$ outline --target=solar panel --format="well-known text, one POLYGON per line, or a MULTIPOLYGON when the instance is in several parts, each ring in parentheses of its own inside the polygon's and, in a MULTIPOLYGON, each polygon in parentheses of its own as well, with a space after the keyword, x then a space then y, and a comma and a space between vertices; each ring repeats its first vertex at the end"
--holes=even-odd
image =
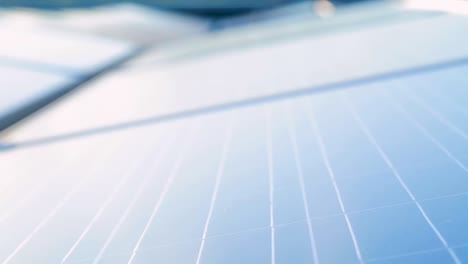
POLYGON ((466 97, 464 89, 466 65, 365 84, 330 92, 168 123, 131 129, 39 146, 3 153, 1 171, 8 172, 8 177, 2 177, 2 211, 7 212, 2 218, 1 259, 20 263, 33 259, 42 262, 89 263, 154 263, 273 263, 310 263, 314 261, 321 263, 460 263, 466 260, 466 216, 463 212, 467 199, 466 111, 459 107, 466 97), (445 86, 455 76, 462 78, 447 93, 445 86), (65 153, 75 156, 62 161, 65 153), (444 99, 435 95, 446 92, 444 99), (55 250, 44 253, 44 247, 55 250), (453 94, 465 95, 454 99, 453 94))
POLYGON ((79 84, 89 79, 93 76, 127 58, 136 52, 136 46, 126 43, 97 38, 80 33, 64 32, 39 26, 19 26, 8 19, 0 21, 0 33, 3 37, 0 52, 0 91, 2 103, 0 107, 0 129, 4 129, 13 123, 21 119, 76 87, 79 84))
POLYGON ((55 91, 58 87, 63 86, 73 80, 73 78, 58 75, 41 73, 17 68, 7 67, 0 65, 0 86, 5 88, 0 90, 0 116, 3 116, 7 114, 13 109, 22 106, 26 103, 39 97, 44 96, 55 91), (14 87, 16 91, 13 94, 10 89, 14 87))
POLYGON ((321 36, 306 35, 302 38, 269 45, 267 44, 181 60, 158 64, 148 68, 125 69, 112 73, 87 87, 79 94, 29 123, 25 127, 16 130, 9 140, 13 141, 34 139, 101 128, 128 122, 145 120, 168 115, 177 115, 199 109, 235 104, 249 100, 253 102, 291 96, 298 96, 305 93, 342 86, 354 82, 364 82, 368 80, 389 77, 433 67, 441 67, 462 62, 468 55, 464 47, 467 41, 461 33, 468 24, 466 18, 445 15, 435 17, 431 16, 408 22, 384 25, 377 27, 369 26, 362 29, 321 36), (427 27, 431 28, 431 34, 419 34, 420 30, 427 27), (109 98, 106 102, 106 109, 101 108, 103 98, 109 98), (434 39, 438 39, 437 45, 425 45, 434 39), (83 105, 93 106, 83 110, 83 105), (78 117, 81 122, 74 122, 78 117))
MULTIPOLYGON (((299 39, 280 45, 240 51, 235 56, 247 56, 242 60, 226 54, 154 66, 164 78, 156 78, 152 85, 165 85, 193 98, 180 98, 156 109, 156 98, 170 98, 143 85, 153 79, 140 79, 143 89, 129 84, 146 73, 128 73, 123 69, 89 89, 77 94, 11 130, 6 142, 12 145, 0 153, 0 263, 193 263, 197 264, 226 263, 425 263, 468 263, 468 157, 467 62, 463 34, 467 18, 441 15, 399 25, 388 25, 313 39, 299 39), (177 79, 184 74, 202 74, 204 65, 224 60, 230 68, 236 60, 247 69, 246 60, 258 66, 252 58, 282 53, 282 58, 298 58, 279 66, 269 61, 269 69, 258 68, 257 73, 270 78, 268 82, 253 74, 242 80, 224 79, 226 86, 216 95, 220 80, 177 79), (345 60, 331 57, 323 68, 314 68, 313 57, 321 55, 314 47, 319 40, 329 44, 334 38, 347 41, 344 47, 336 40, 335 48, 345 60), (109 113, 96 111, 105 95, 115 95, 109 106, 109 113), (73 115, 79 105, 95 110, 96 119, 90 121, 91 115, 73 115), (288 67, 292 69, 283 76, 284 86, 266 87, 282 82, 272 78, 288 67), (365 47, 360 50, 352 38, 364 39, 365 47), (117 115, 118 126, 107 126, 112 115, 117 115), (147 114, 161 117, 136 122, 147 114), (430 26, 431 34, 415 34, 430 26), (140 90, 142 94, 129 93, 129 87, 140 90), (390 40, 397 37, 405 39, 406 43, 390 40), (125 77, 129 82, 128 86, 120 85, 125 77), (222 107, 208 108, 218 101, 222 107), (258 101, 258 96, 272 96, 258 101)), ((206 71, 215 69, 212 64, 206 71)))
POLYGON ((198 38, 187 39, 185 43, 170 43, 170 45, 164 45, 164 49, 156 48, 148 51, 142 56, 127 63, 130 65, 143 66, 157 62, 216 53, 220 51, 225 53, 231 49, 236 49, 285 41, 290 42, 297 38, 302 38, 313 35, 330 34, 365 28, 369 26, 373 26, 412 21, 442 13, 439 12, 424 12, 416 10, 409 10, 392 1, 377 1, 360 3, 337 9, 335 14, 328 17, 322 17, 313 12, 312 6, 307 2, 285 7, 284 9, 259 12, 239 17, 224 19, 213 22, 215 28, 222 28, 209 35, 198 38), (237 20, 241 20, 245 26, 238 25, 237 20), (271 16, 276 19, 267 19, 271 16), (262 16, 265 12, 266 17, 262 16))
POLYGON ((36 65, 36 70, 38 70, 49 67, 60 73, 60 69, 65 73, 78 76, 95 72, 119 60, 124 56, 132 52, 137 48, 129 43, 119 41, 115 41, 75 32, 70 32, 63 30, 56 30, 45 27, 37 26, 20 26, 10 23, 6 19, 0 26, 0 34, 5 37, 2 43, 2 48, 0 52, 0 64, 6 65, 11 64, 21 64, 25 67, 36 65), (28 45, 33 42, 37 45, 28 45))

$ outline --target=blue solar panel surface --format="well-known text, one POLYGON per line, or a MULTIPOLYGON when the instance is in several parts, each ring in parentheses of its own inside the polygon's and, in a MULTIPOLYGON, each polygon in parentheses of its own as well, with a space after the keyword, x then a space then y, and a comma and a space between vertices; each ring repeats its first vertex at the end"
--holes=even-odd
POLYGON ((467 82, 467 65, 320 94, 161 125, 140 128, 3 153, 1 169, 12 173, 2 178, 3 182, 1 255, 5 263, 23 263, 33 259, 39 262, 98 263, 258 263, 299 263, 466 263, 468 170, 467 164, 466 90, 462 84, 467 82), (456 83, 447 91, 446 86, 456 76, 456 83), (25 162, 35 166, 22 167, 25 162))
MULTIPOLYGON (((468 89, 468 63, 463 46, 459 51, 443 50, 428 59, 440 64, 407 72, 403 66, 398 73, 349 82, 319 90, 311 89, 293 96, 283 96, 187 115, 73 134, 53 136, 48 140, 30 141, 34 125, 28 128, 28 123, 43 119, 53 126, 59 119, 53 113, 73 100, 73 96, 10 132, 5 142, 12 145, 0 153, 0 263, 193 263, 197 264, 232 263, 379 263, 468 263, 468 89)), ((445 34, 460 32, 464 25, 456 26, 463 18, 453 17, 445 34)), ((353 67, 369 67, 372 58, 367 58, 353 67)), ((415 52, 413 58, 426 54, 415 52)), ((436 21, 451 21, 446 17, 436 21)), ((445 41, 440 47, 450 47, 445 41)))

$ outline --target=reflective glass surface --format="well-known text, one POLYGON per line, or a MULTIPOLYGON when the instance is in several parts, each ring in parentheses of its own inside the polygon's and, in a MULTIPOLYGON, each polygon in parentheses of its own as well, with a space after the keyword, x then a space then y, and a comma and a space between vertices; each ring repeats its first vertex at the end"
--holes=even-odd
MULTIPOLYGON (((281 42, 267 43, 165 61, 141 68, 131 63, 88 84, 69 97, 32 116, 3 135, 0 148, 0 263, 100 263, 229 264, 240 263, 271 264, 454 263, 468 263, 468 48, 467 17, 433 13, 413 19, 397 19, 381 24, 366 23, 362 28, 293 38, 281 42)), ((74 80, 70 75, 35 71, 0 62, 0 87, 14 87, 21 91, 13 95, 0 89, 0 114, 74 80)), ((68 65, 73 69, 93 67, 94 62, 79 59, 68 65)), ((45 62, 55 64, 55 58, 45 62)))
POLYGON ((130 67, 115 71, 86 86, 82 91, 71 97, 16 131, 8 140, 12 141, 27 140, 79 132, 138 121, 148 120, 162 116, 183 114, 199 109, 229 105, 247 101, 278 99, 312 91, 346 86, 349 83, 362 82, 420 71, 433 67, 443 67, 447 64, 457 64, 467 56, 468 37, 460 32, 468 31, 468 20, 464 17, 438 15, 412 20, 375 26, 371 23, 366 24, 363 28, 323 35, 305 34, 303 37, 270 44, 266 42, 256 45, 173 61, 157 63, 146 67, 130 67), (431 28, 431 34, 420 34, 421 29, 431 28), (439 40, 436 45, 425 45, 435 39, 439 40))
POLYGON ((236 263, 310 263, 462 263, 468 240, 466 232, 468 191, 467 113, 464 107, 468 98, 464 87, 468 66, 464 65, 389 80, 372 82, 314 95, 156 125, 139 127, 33 146, 21 146, 1 154, 2 188, 1 244, 0 255, 5 262, 22 263, 32 260, 53 263, 236 263))

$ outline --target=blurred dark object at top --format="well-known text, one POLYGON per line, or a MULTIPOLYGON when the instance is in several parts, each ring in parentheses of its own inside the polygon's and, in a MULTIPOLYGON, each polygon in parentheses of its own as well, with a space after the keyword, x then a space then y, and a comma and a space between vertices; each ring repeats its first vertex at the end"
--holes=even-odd
MULTIPOLYGON (((14 7, 29 8, 50 9, 54 10, 68 8, 85 8, 111 4, 129 2, 141 4, 151 7, 175 10, 182 12, 192 13, 200 15, 215 16, 224 16, 240 14, 260 9, 266 9, 280 6, 287 3, 301 2, 305 0, 135 0, 131 1, 119 0, 1 0, 0 7, 14 7)), ((361 0, 331 0, 336 4, 342 4, 363 1, 361 0)))

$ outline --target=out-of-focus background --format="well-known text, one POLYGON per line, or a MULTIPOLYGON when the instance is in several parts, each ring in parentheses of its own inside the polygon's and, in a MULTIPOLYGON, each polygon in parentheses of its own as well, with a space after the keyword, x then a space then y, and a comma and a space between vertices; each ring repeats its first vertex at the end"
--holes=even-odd
MULTIPOLYGON (((112 74, 111 68, 123 66, 128 69, 118 75, 151 72, 157 76, 161 71, 156 69, 161 65, 178 65, 177 61, 219 53, 225 51, 241 49, 263 43, 269 45, 309 31, 327 31, 335 28, 352 26, 358 21, 370 21, 379 17, 393 16, 403 10, 397 2, 387 1, 249 1, 40 1, 1 1, 0 6, 0 30, 2 34, 2 47, 0 65, 16 71, 21 69, 29 71, 33 74, 66 75, 60 77, 76 79, 60 88, 32 88, 32 84, 23 84, 15 87, 15 93, 11 95, 11 88, 2 87, 5 102, 3 116, 0 120, 0 129, 7 128, 71 91, 75 91, 87 87, 86 83, 112 74), (335 17, 336 9, 340 15, 335 17)), ((171 111, 189 108, 178 104, 171 111)), ((16 80, 9 78, 3 82, 16 84, 16 80)), ((413 12, 408 16, 418 16, 418 12, 413 12)), ((160 104, 165 104, 165 100, 161 100, 160 104)), ((136 77, 131 81, 137 81, 136 77)))

